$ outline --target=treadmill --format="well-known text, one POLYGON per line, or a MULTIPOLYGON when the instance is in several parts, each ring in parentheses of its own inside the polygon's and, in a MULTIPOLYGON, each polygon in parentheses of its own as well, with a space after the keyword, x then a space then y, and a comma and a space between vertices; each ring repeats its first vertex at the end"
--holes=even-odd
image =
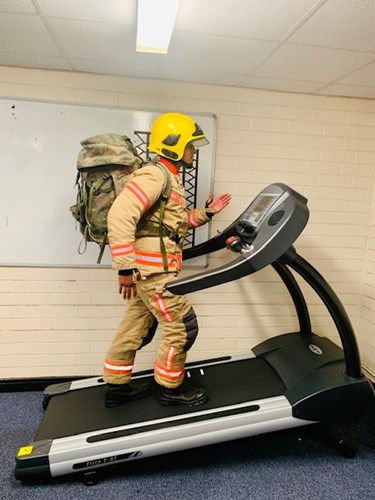
POLYGON ((345 418, 360 416, 375 406, 375 394, 371 382, 362 374, 359 352, 351 323, 338 297, 322 276, 297 253, 293 245, 307 223, 309 215, 306 198, 284 184, 274 183, 262 190, 239 217, 222 232, 205 242, 184 251, 184 260, 227 248, 234 251, 234 260, 222 266, 171 282, 167 288, 175 294, 185 294, 219 285, 254 273, 268 265, 272 266, 288 290, 296 310, 300 330, 270 338, 245 353, 193 362, 186 365, 186 377, 193 385, 205 387, 210 397, 204 405, 189 407, 160 405, 152 369, 134 374, 132 378, 148 380, 153 391, 149 397, 109 409, 104 406, 105 381, 98 377, 52 385, 44 391, 44 416, 33 442, 27 443, 19 448, 16 458, 15 477, 24 482, 33 482, 78 473, 86 484, 95 484, 99 470, 109 466, 163 454, 309 424, 340 421, 345 418), (324 303, 336 326, 342 343, 342 348, 331 341, 312 332, 309 312, 303 295, 291 269, 307 282, 324 303))

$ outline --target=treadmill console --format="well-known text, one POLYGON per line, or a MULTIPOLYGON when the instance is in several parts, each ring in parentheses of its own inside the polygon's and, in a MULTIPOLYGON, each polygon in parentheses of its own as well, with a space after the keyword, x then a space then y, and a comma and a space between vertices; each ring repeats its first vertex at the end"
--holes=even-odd
POLYGON ((304 228, 308 220, 309 214, 307 206, 307 199, 286 185, 279 183, 275 183, 263 189, 238 218, 220 234, 195 248, 190 249, 184 253, 184 259, 208 253, 226 247, 240 254, 234 261, 221 267, 171 282, 167 287, 170 292, 177 294, 182 294, 206 288, 234 280, 255 272, 279 259, 293 244, 304 228))
MULTIPOLYGON (((236 229, 239 236, 245 241, 249 242, 253 240, 257 229, 262 222, 273 205, 280 195, 261 192, 240 217, 236 224, 236 229)), ((280 211, 279 215, 283 213, 280 211)))

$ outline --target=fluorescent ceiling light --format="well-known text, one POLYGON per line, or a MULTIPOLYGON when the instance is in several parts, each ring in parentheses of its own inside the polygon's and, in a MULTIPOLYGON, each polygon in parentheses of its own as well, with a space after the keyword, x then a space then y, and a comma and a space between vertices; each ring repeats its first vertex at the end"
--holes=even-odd
POLYGON ((139 52, 148 52, 166 54, 168 49, 179 7, 180 0, 138 0, 137 23, 137 31, 136 50, 139 52))

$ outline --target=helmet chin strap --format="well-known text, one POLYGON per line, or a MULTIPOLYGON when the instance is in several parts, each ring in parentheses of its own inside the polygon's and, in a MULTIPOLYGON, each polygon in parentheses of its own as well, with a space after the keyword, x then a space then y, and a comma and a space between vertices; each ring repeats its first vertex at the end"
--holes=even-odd
POLYGON ((188 163, 181 159, 180 162, 179 162, 182 167, 187 168, 191 168, 193 167, 193 163, 188 163))
POLYGON ((184 159, 177 160, 179 161, 174 161, 170 159, 167 160, 169 161, 173 164, 179 169, 182 167, 183 168, 193 168, 193 163, 188 163, 183 160, 184 159))

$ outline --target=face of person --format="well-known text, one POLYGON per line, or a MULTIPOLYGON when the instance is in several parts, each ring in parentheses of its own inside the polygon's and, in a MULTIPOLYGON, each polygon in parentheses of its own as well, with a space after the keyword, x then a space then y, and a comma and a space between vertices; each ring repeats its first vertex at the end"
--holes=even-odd
POLYGON ((185 148, 184 154, 182 158, 183 162, 188 165, 192 165, 193 163, 196 152, 197 151, 195 147, 192 143, 188 143, 185 148))

